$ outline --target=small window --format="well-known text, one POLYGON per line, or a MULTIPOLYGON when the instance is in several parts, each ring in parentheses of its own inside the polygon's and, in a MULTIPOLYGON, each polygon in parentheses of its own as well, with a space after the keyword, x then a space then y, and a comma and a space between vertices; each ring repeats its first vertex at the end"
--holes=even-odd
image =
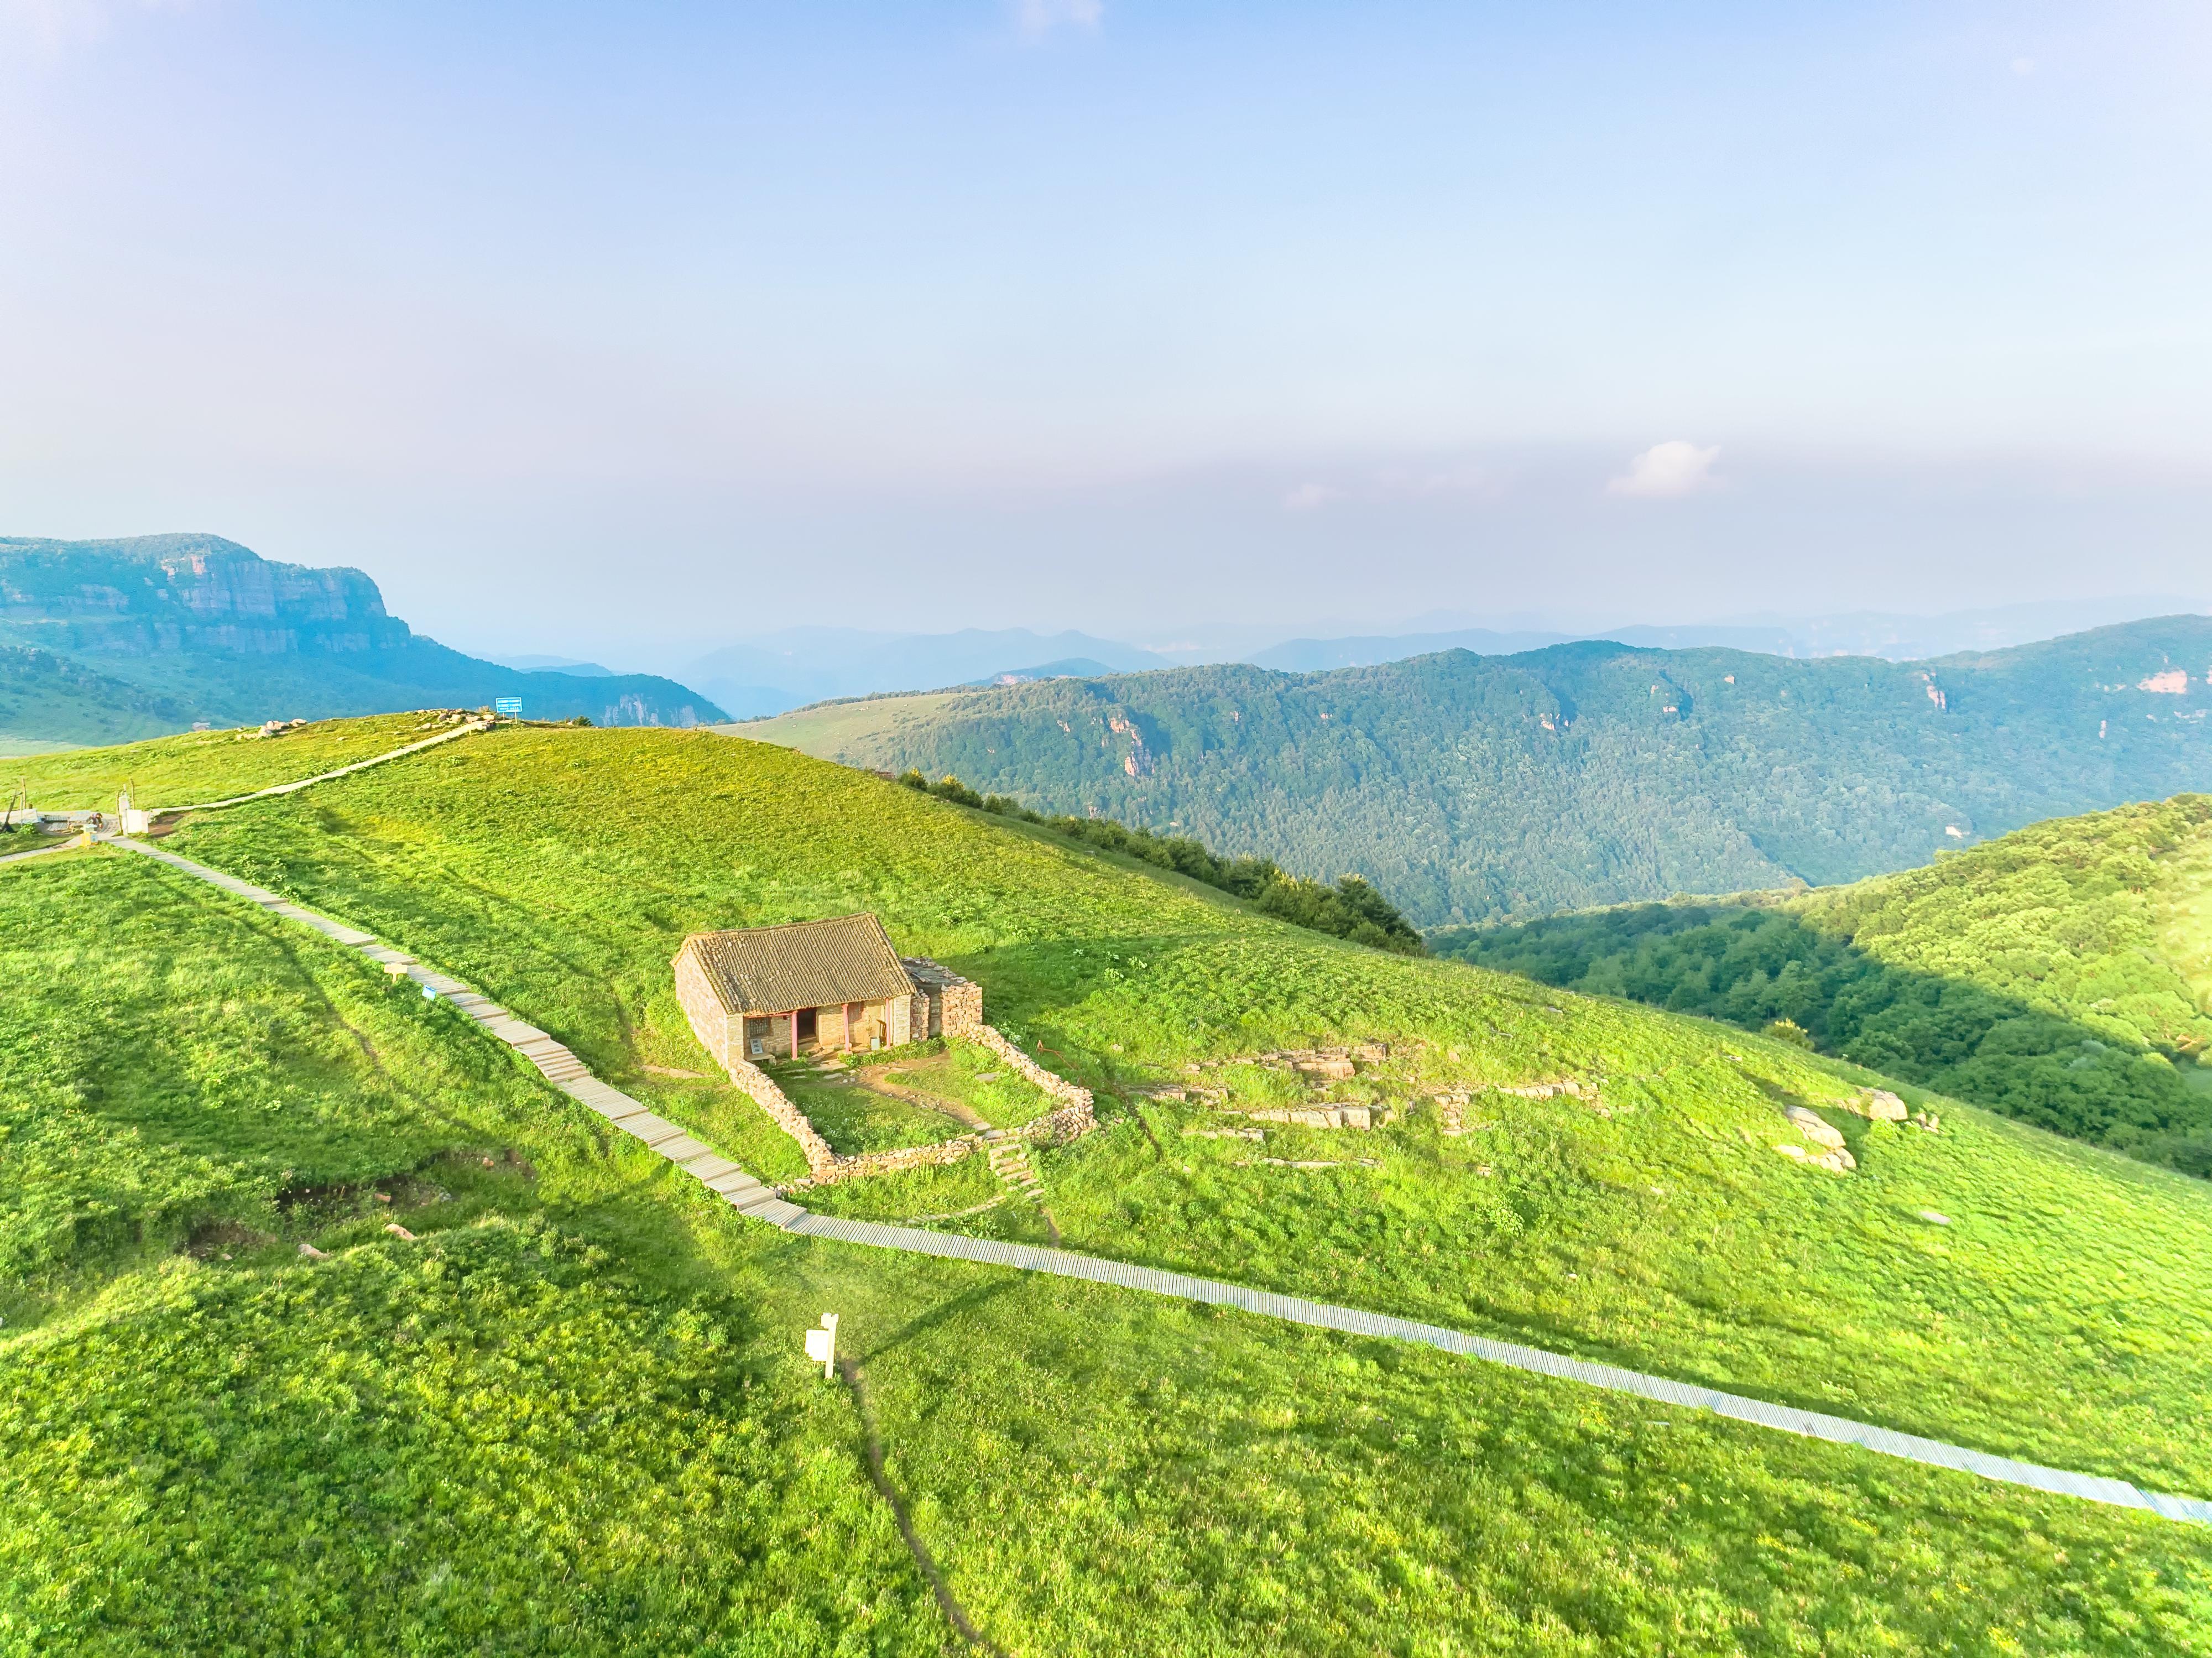
POLYGON ((763 1038, 755 1037, 750 1040, 750 1052, 752 1056, 760 1057, 763 1055, 763 1038))

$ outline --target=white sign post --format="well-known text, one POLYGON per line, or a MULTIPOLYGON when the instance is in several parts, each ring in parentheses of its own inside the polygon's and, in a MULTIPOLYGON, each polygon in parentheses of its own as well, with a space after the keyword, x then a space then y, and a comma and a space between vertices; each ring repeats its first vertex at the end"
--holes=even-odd
POLYGON ((838 1315, 831 1312, 823 1315, 821 1327, 805 1332, 805 1350, 807 1358, 823 1362, 824 1380, 831 1379, 833 1374, 838 1315))

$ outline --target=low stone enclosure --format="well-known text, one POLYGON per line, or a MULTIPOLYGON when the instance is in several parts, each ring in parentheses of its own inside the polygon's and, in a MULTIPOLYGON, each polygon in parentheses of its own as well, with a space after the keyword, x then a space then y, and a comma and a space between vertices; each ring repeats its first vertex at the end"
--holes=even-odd
POLYGON ((693 1031, 732 1080, 797 1143, 807 1160, 810 1175, 781 1189, 791 1190, 956 1161, 1009 1140, 1042 1145, 1070 1141, 1096 1127, 1091 1092, 1044 1069, 983 1018, 981 987, 928 958, 898 957, 877 917, 862 914, 820 921, 695 935, 686 939, 673 963, 678 993, 693 1031), (987 1129, 939 1143, 846 1156, 836 1151, 757 1060, 883 1051, 935 1037, 966 1040, 990 1050, 1059 1108, 1018 1129, 987 1129))
MULTIPOLYGON (((1468 1109, 1481 1098, 1575 1099, 1600 1118, 1613 1116, 1600 1078, 1570 1078, 1522 1084, 1434 1082, 1394 1075, 1386 1082, 1376 1072, 1392 1059, 1418 1060, 1427 1045, 1418 1040, 1278 1050, 1190 1063, 1182 1081, 1132 1088, 1136 1096, 1194 1104, 1252 1122, 1331 1130, 1371 1130, 1398 1121, 1417 1106, 1432 1111, 1440 1133, 1451 1138, 1497 1129, 1497 1121, 1468 1121, 1468 1109), (1218 1073, 1231 1067, 1246 1067, 1296 1082, 1317 1096, 1293 1103, 1237 1098, 1218 1073), (1358 1078, 1376 1098, 1329 1099, 1334 1085, 1358 1078)), ((1791 1139, 1778 1140, 1772 1150, 1812 1168, 1847 1175, 1857 1167, 1843 1134, 1813 1109, 1802 1104, 1777 1102, 1791 1139)), ((1940 1132, 1933 1114, 1911 1111, 1893 1092, 1863 1087, 1850 1097, 1824 1102, 1824 1107, 1868 1120, 1940 1132)), ((1185 1129, 1184 1133, 1259 1139, 1262 1131, 1185 1129)), ((1455 1065, 1460 1057, 1455 1050, 1443 1056, 1455 1065)))

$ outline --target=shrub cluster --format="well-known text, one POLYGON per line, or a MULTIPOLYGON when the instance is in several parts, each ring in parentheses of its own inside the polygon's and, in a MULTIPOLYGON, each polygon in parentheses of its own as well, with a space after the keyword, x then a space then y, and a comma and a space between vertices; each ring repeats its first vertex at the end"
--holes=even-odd
POLYGON ((1036 825, 1069 839, 1139 859, 1245 899, 1262 912, 1300 926, 1395 952, 1416 956, 1426 953, 1422 936, 1379 891, 1358 874, 1345 874, 1334 884, 1289 874, 1269 859, 1249 857, 1223 859, 1192 836, 1164 836, 1111 819, 1041 815, 1005 795, 981 796, 951 774, 932 784, 917 770, 909 770, 898 780, 904 786, 947 801, 1036 825))

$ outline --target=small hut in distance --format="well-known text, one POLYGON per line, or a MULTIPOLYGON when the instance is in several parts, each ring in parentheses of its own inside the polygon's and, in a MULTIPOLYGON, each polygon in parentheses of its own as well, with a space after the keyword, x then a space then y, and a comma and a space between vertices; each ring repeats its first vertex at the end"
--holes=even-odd
POLYGON ((810 1053, 868 1052, 940 1035, 968 1035, 981 1026, 981 987, 933 961, 899 957, 878 917, 860 914, 834 919, 696 934, 686 938, 674 962, 677 992, 695 1033, 721 1065, 796 1057, 810 1053))

